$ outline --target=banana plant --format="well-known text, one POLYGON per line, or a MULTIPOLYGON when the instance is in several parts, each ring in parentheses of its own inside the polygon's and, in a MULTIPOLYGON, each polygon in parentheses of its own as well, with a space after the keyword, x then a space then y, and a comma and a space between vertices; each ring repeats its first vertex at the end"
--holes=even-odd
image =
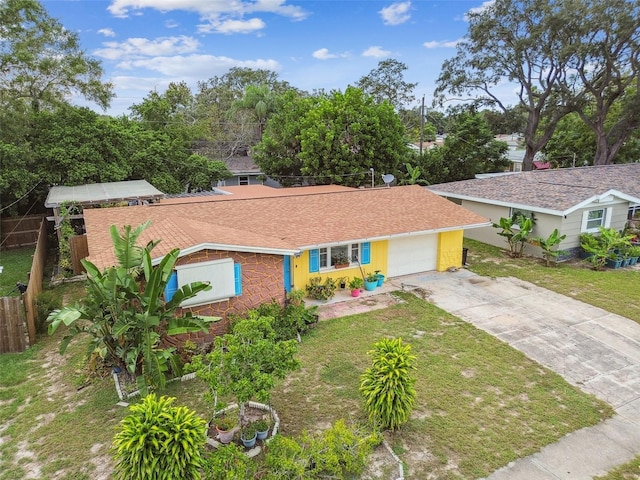
POLYGON ((559 235, 558 229, 554 229, 554 231, 545 239, 541 237, 536 237, 529 240, 532 245, 540 247, 543 252, 543 256, 546 262, 547 267, 551 267, 551 261, 558 258, 557 257, 564 252, 556 248, 566 237, 566 235, 559 235))
POLYGON ((160 388, 164 387, 168 373, 180 374, 180 366, 173 348, 161 348, 163 336, 199 331, 207 331, 208 327, 205 321, 188 313, 178 318, 175 314, 182 302, 211 287, 205 282, 195 282, 178 289, 170 301, 165 303, 163 296, 165 288, 179 255, 179 250, 175 249, 165 255, 157 266, 152 265, 151 250, 158 242, 151 242, 139 251, 135 241, 149 223, 134 230, 125 226, 122 236, 118 234, 115 226, 110 227, 119 265, 101 271, 92 263, 86 260, 82 261, 87 273, 87 295, 80 303, 53 311, 49 316, 49 334, 53 334, 63 324, 69 328, 60 345, 60 353, 64 353, 70 341, 78 334, 85 333, 91 337, 88 347, 88 356, 97 353, 104 359, 105 363, 125 369, 135 378, 143 394, 147 393, 149 387, 160 388))

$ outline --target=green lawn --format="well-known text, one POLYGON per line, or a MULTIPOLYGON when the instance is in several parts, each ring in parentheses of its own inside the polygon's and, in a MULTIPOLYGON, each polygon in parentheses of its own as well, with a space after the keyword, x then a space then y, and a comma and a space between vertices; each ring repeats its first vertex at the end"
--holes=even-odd
POLYGON ((512 258, 508 256, 499 248, 471 240, 465 240, 465 246, 469 248, 468 255, 469 270, 483 276, 496 277, 515 277, 554 291, 636 321, 640 323, 640 304, 637 300, 639 294, 640 270, 628 268, 594 271, 585 263, 579 260, 558 264, 552 267, 545 267, 543 260, 530 257, 512 258))
POLYGON ((32 261, 32 256, 35 250, 32 246, 18 249, 4 250, 0 250, 0 265, 3 266, 3 270, 0 274, 0 296, 17 296, 19 293, 15 287, 18 282, 27 283, 32 261))
MULTIPOLYGON (((561 377, 531 361, 517 351, 467 323, 408 293, 396 294, 404 301, 391 308, 319 323, 303 340, 299 354, 302 368, 288 376, 274 391, 272 403, 281 416, 283 432, 288 435, 325 428, 339 418, 362 420, 358 387, 359 374, 370 364, 367 352, 379 338, 400 336, 411 345, 416 358, 417 402, 411 421, 399 431, 386 437, 405 465, 408 478, 423 478, 428 471, 433 479, 475 478, 485 475, 519 457, 532 453, 567 433, 599 422, 613 413, 609 406, 567 384, 561 377)), ((116 406, 117 397, 110 378, 88 377, 83 366, 86 343, 80 336, 62 358, 56 352, 63 333, 61 328, 54 338, 41 337, 36 347, 24 353, 0 355, 0 480, 23 478, 30 474, 35 478, 73 480, 106 478, 111 466, 109 449, 115 428, 127 410, 116 406)), ((518 277, 614 311, 613 294, 624 304, 632 304, 639 272, 619 271, 597 272, 567 264, 548 269, 534 259, 512 259, 504 256, 500 250, 468 241, 470 269, 485 275, 518 277)), ((171 384, 166 392, 209 419, 211 413, 202 399, 203 387, 198 381, 171 384)), ((82 293, 78 288, 62 287, 60 295, 69 298, 82 293)), ((638 320, 639 316, 633 306, 617 305, 629 313, 616 312, 638 320)), ((611 472, 607 480, 634 478, 611 472)), ((638 466, 630 464, 627 473, 638 466)))
POLYGON ((634 460, 615 469, 604 476, 598 476, 593 480, 636 480, 640 479, 640 454, 634 460))

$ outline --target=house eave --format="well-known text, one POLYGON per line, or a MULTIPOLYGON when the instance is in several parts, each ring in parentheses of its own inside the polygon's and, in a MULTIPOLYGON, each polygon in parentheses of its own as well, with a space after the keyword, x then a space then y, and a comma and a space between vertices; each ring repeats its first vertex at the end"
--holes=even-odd
MULTIPOLYGON (((214 243, 204 243, 180 249, 179 258, 204 250, 215 250, 239 252, 253 253, 288 256, 301 254, 299 249, 281 249, 277 248, 237 245, 214 243)), ((163 257, 159 257, 152 260, 152 264, 155 265, 159 264, 163 257)))
POLYGON ((500 206, 508 208, 514 208, 557 216, 562 216, 567 214, 563 211, 538 207, 533 205, 516 203, 471 196, 467 195, 454 194, 449 192, 444 191, 430 190, 434 193, 447 198, 453 198, 461 200, 465 200, 488 205, 500 206))
POLYGON ((491 226, 492 222, 482 222, 482 223, 459 226, 446 227, 435 229, 431 229, 378 236, 364 237, 352 239, 345 239, 340 241, 306 245, 300 246, 300 250, 310 250, 319 248, 323 248, 341 245, 349 243, 357 243, 378 241, 415 236, 446 232, 491 226))

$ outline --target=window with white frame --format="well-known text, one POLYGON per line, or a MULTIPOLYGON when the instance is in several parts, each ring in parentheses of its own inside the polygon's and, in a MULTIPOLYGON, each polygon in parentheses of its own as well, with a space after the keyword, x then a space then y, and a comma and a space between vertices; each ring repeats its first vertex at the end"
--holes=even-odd
POLYGON ((595 233, 599 231, 599 227, 608 228, 610 227, 613 209, 612 207, 601 208, 583 211, 582 215, 581 232, 595 233))
POLYGON ((596 210, 592 210, 588 212, 587 219, 586 230, 597 230, 599 226, 604 226, 605 216, 605 209, 598 209, 596 210))
POLYGON ((331 269, 338 265, 345 263, 352 264, 359 262, 362 264, 369 264, 371 247, 369 242, 365 242, 361 244, 358 243, 346 244, 310 250, 309 255, 309 272, 316 272, 331 269))
POLYGON ((239 176, 238 179, 238 184, 241 185, 249 185, 249 177, 247 176, 239 176))

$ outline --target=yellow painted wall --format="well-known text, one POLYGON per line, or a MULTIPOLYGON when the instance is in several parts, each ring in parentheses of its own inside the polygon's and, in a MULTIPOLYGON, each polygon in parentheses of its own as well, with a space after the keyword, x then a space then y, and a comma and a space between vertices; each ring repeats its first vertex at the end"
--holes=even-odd
MULTIPOLYGON (((337 280, 343 277, 348 277, 347 281, 356 276, 362 277, 361 271, 357 264, 348 268, 336 269, 318 272, 309 273, 309 251, 303 251, 300 257, 294 258, 292 263, 293 277, 293 285, 295 289, 304 289, 310 278, 320 276, 324 279, 330 277, 337 280)), ((387 262, 388 258, 388 242, 384 240, 385 241, 371 242, 370 257, 371 263, 362 266, 362 271, 365 275, 373 273, 377 270, 386 275, 387 262)))
POLYGON ((438 240, 438 246, 437 271, 444 271, 451 267, 462 267, 462 261, 463 235, 463 230, 456 230, 458 231, 443 232, 439 233, 438 240))

